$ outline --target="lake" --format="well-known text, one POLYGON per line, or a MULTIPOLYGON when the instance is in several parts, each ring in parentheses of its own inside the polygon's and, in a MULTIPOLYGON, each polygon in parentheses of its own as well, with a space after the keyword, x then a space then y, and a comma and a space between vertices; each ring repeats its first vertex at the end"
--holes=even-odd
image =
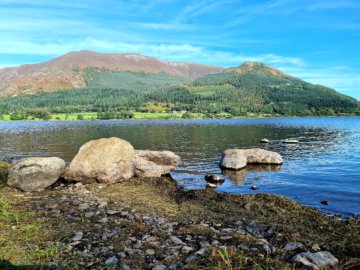
POLYGON ((0 122, 0 159, 10 159, 31 156, 58 156, 69 162, 76 154, 80 146, 89 140, 114 136, 128 140, 137 149, 168 150, 175 152, 181 157, 181 165, 171 174, 181 186, 190 189, 199 189, 205 187, 204 175, 210 173, 221 174, 218 164, 223 150, 231 148, 245 148, 258 147, 278 152, 283 156, 284 164, 280 167, 253 166, 237 173, 227 173, 225 183, 218 187, 216 191, 241 194, 265 192, 285 196, 306 205, 312 206, 329 213, 360 214, 360 117, 326 117, 322 118, 290 118, 179 120, 72 121, 44 122, 0 122), (286 137, 301 141, 300 145, 288 145, 281 143, 286 137), (265 145, 260 143, 261 138, 267 138, 272 142, 265 145), (260 188, 255 191, 251 190, 252 184, 260 188), (322 205, 320 201, 328 201, 328 205, 322 205))

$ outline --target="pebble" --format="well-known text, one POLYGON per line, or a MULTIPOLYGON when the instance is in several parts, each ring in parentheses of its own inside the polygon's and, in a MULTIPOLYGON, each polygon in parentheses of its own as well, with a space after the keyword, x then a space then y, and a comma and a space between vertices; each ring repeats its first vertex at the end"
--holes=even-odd
POLYGON ((90 218, 94 216, 95 214, 95 212, 91 211, 87 212, 86 211, 85 216, 86 218, 90 218))
POLYGON ((102 201, 100 202, 99 203, 98 208, 101 209, 106 208, 108 204, 106 201, 102 201))
POLYGON ((263 143, 269 143, 270 142, 267 138, 263 138, 263 140, 262 138, 260 142, 263 143))
POLYGON ((79 205, 78 210, 79 210, 81 211, 86 210, 90 208, 89 204, 85 203, 83 203, 79 205))
POLYGON ((292 251, 297 249, 301 249, 305 247, 304 246, 302 243, 298 242, 290 242, 286 244, 284 248, 284 249, 288 251, 292 251))
POLYGON ((171 236, 170 239, 171 241, 178 245, 182 245, 183 243, 183 241, 177 237, 175 236, 171 236))
POLYGON ((157 252, 153 249, 148 249, 145 251, 146 255, 147 255, 151 256, 155 254, 157 252))
POLYGON ((79 232, 75 232, 75 234, 73 238, 72 237, 71 241, 78 241, 82 239, 83 237, 83 232, 81 231, 77 231, 79 232))
POLYGON ((114 256, 109 258, 105 261, 105 265, 110 266, 112 266, 117 265, 118 261, 118 259, 114 256))
POLYGON ((56 203, 54 202, 50 202, 46 204, 45 207, 47 209, 51 209, 49 210, 54 209, 55 209, 59 207, 60 206, 56 203))
POLYGON ((167 267, 164 265, 156 265, 156 266, 151 269, 153 270, 166 270, 167 267))
POLYGON ((98 222, 102 224, 104 224, 108 223, 108 218, 106 217, 103 218, 98 221, 98 222))

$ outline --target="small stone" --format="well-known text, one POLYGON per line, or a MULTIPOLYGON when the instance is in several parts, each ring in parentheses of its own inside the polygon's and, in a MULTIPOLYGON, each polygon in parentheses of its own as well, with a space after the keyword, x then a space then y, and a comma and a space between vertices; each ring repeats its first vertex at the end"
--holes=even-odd
POLYGON ((329 202, 325 200, 320 202, 320 203, 324 205, 328 205, 329 203, 329 202))
POLYGON ((104 224, 108 223, 108 218, 106 217, 103 218, 98 221, 98 222, 102 224, 104 224))
POLYGON ((156 266, 151 269, 153 270, 166 270, 166 266, 164 265, 156 265, 156 266))
POLYGON ((95 212, 91 211, 87 212, 86 211, 85 216, 86 218, 90 218, 94 216, 95 214, 95 212))
POLYGON ((252 204, 248 203, 243 207, 247 210, 251 210, 251 205, 252 204))
POLYGON ((85 203, 81 204, 80 204, 78 208, 78 210, 79 210, 81 211, 86 210, 90 208, 89 204, 85 203))
POLYGON ((119 213, 119 211, 109 210, 108 210, 105 212, 109 215, 115 215, 119 213))
POLYGON ((127 264, 123 263, 122 263, 119 268, 119 270, 131 270, 131 269, 127 264))
POLYGON ((181 250, 183 253, 187 254, 191 252, 192 250, 193 252, 193 248, 188 246, 183 246, 181 250))
POLYGON ((301 243, 297 242, 290 242, 286 244, 284 248, 285 250, 290 251, 296 250, 299 249, 301 249, 305 246, 301 243))
POLYGON ((183 241, 177 237, 175 236, 171 236, 170 239, 171 241, 178 245, 184 244, 183 243, 183 241))
POLYGON ((118 259, 114 256, 109 258, 105 261, 105 265, 110 266, 112 266, 117 265, 118 261, 118 259))
POLYGON ((219 185, 211 183, 207 183, 206 187, 213 188, 215 188, 219 185))
POLYGON ((84 187, 84 186, 81 182, 77 182, 74 186, 78 188, 84 187))
POLYGON ((217 175, 205 175, 205 180, 209 182, 214 182, 218 183, 220 182, 224 182, 224 178, 221 177, 217 175))
POLYGON ((58 208, 60 206, 56 203, 54 202, 50 202, 46 204, 45 207, 47 209, 52 209, 50 210, 58 208))
POLYGON ((157 252, 153 249, 148 249, 145 251, 146 255, 147 255, 151 256, 155 254, 157 252))
POLYGON ((330 252, 326 251, 322 251, 320 252, 313 253, 309 252, 303 252, 292 257, 291 261, 293 262, 297 262, 302 264, 313 269, 319 269, 328 266, 333 266, 337 264, 338 263, 338 259, 331 254, 330 252))
POLYGON ((321 249, 319 245, 317 244, 313 244, 315 245, 312 245, 311 249, 314 251, 320 251, 321 249))
POLYGON ((72 241, 78 241, 82 239, 83 237, 83 232, 82 231, 78 231, 78 233, 77 231, 72 239, 72 241))
POLYGON ((99 209, 102 209, 107 207, 108 203, 105 201, 101 201, 98 206, 99 209))
POLYGON ((264 251, 268 254, 272 254, 276 253, 276 248, 270 244, 264 244, 262 247, 264 251))
POLYGON ((264 138, 259 141, 262 143, 269 143, 270 141, 266 138, 264 138))
POLYGON ((250 187, 252 188, 250 189, 254 190, 258 190, 259 189, 258 186, 254 185, 250 187))

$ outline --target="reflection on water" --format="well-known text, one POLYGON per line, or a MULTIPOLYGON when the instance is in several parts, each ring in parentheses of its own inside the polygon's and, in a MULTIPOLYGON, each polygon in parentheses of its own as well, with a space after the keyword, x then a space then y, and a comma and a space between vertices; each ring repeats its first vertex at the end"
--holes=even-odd
POLYGON ((69 162, 76 154, 80 146, 89 140, 114 136, 129 140, 136 149, 170 150, 181 156, 181 164, 173 175, 180 185, 190 188, 205 188, 204 174, 222 174, 218 164, 223 150, 230 148, 244 148, 257 147, 278 152, 284 157, 284 163, 281 168, 252 166, 238 172, 225 172, 226 182, 216 189, 222 192, 243 193, 270 192, 286 196, 305 204, 325 208, 323 210, 360 213, 360 142, 360 118, 356 117, 342 118, 237 119, 190 120, 109 121, 38 122, 0 122, 0 159, 8 159, 29 156, 58 156, 69 162), (281 142, 289 137, 300 141, 299 145, 288 145, 281 142), (265 145, 260 143, 261 138, 270 138, 270 143, 265 145), (252 191, 249 187, 256 184, 260 190, 252 191), (324 206, 318 202, 328 200, 330 205, 324 206))
MULTIPOLYGON (((233 170, 221 169, 221 173, 226 176, 228 176, 228 179, 234 182, 234 185, 239 186, 243 185, 244 180, 247 173, 256 172, 279 172, 281 169, 281 165, 247 165, 246 168, 239 170, 233 170)), ((261 178, 253 178, 253 180, 258 180, 261 178)))

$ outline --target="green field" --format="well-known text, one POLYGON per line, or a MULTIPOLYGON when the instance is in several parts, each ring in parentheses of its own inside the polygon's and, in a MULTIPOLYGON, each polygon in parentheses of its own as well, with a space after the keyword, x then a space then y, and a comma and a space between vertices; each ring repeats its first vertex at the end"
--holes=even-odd
MULTIPOLYGON (((82 116, 82 120, 97 120, 97 112, 85 112, 83 113, 68 113, 70 114, 61 113, 51 114, 51 118, 50 121, 68 121, 79 120, 78 117, 80 115, 82 116)), ((178 119, 183 118, 184 113, 170 113, 158 112, 152 113, 138 112, 134 112, 134 119, 178 119)), ((188 113, 186 119, 195 119, 210 118, 209 116, 204 114, 198 113, 188 113)), ((223 118, 230 117, 230 114, 225 113, 217 114, 212 116, 215 118, 223 118)), ((2 121, 11 121, 9 113, 2 115, 2 121)), ((29 118, 25 120, 19 120, 22 121, 43 121, 42 119, 34 118, 29 118)))

